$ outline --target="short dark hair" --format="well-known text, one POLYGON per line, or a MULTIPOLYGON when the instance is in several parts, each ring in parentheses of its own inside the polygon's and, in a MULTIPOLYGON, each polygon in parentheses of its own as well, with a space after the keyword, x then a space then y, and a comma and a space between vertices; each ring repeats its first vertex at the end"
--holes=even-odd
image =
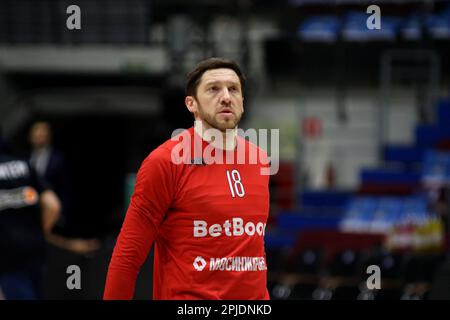
POLYGON ((224 68, 233 70, 238 76, 240 80, 242 91, 244 89, 246 78, 244 74, 241 70, 237 63, 232 60, 223 58, 216 57, 212 57, 204 60, 198 63, 192 71, 188 74, 187 79, 185 91, 187 96, 196 96, 196 91, 200 83, 202 77, 205 72, 209 70, 216 69, 224 68))

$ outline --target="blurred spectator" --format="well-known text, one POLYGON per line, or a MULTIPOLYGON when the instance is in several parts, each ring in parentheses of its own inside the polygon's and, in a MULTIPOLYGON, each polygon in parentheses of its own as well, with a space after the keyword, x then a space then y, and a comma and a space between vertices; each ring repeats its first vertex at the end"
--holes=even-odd
POLYGON ((31 151, 29 155, 31 164, 39 176, 46 180, 57 194, 62 203, 62 221, 67 220, 66 214, 68 209, 68 205, 67 178, 63 154, 57 150, 52 145, 52 132, 50 124, 44 121, 37 121, 31 126, 29 134, 29 140, 31 147, 31 151))
POLYGON ((60 202, 56 195, 43 180, 39 178, 27 161, 18 157, 8 154, 4 149, 0 139, 0 251, 2 255, 0 262, 0 289, 5 299, 42 299, 42 280, 45 264, 45 237, 49 235, 60 213, 60 202))
POLYGON ((56 193, 61 200, 62 212, 61 218, 57 223, 49 240, 53 244, 78 254, 86 254, 98 249, 100 245, 99 241, 95 239, 73 239, 65 237, 72 232, 69 230, 71 225, 70 198, 68 182, 68 176, 66 170, 64 155, 52 145, 52 132, 51 125, 45 121, 37 121, 30 127, 29 140, 31 146, 30 159, 30 163, 36 171, 38 175, 48 182, 51 187, 56 193))

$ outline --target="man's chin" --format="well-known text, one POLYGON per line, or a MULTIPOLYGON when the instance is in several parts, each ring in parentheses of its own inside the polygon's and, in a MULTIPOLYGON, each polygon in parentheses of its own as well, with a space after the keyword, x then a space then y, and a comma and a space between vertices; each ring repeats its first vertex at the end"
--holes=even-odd
POLYGON ((238 123, 232 122, 222 123, 218 123, 216 127, 219 130, 223 132, 225 132, 227 130, 231 130, 235 128, 237 124, 238 123))
POLYGON ((229 130, 235 129, 238 124, 239 120, 237 122, 235 118, 231 119, 223 119, 211 118, 213 119, 209 119, 209 122, 206 118, 205 120, 211 128, 214 128, 222 132, 226 132, 224 131, 229 130))

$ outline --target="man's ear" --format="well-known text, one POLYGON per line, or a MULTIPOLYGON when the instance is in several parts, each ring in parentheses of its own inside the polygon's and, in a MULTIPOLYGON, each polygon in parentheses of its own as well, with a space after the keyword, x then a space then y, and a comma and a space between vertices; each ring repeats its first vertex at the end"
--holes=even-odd
POLYGON ((185 104, 188 109, 191 113, 193 113, 197 111, 197 108, 195 100, 193 96, 186 96, 185 99, 185 104))

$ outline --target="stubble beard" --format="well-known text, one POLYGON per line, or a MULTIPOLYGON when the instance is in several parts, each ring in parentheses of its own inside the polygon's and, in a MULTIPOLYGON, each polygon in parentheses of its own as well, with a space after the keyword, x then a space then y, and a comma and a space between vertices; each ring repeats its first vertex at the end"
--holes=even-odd
POLYGON ((216 114, 212 115, 205 112, 204 111, 203 107, 199 104, 198 105, 198 112, 200 120, 201 120, 206 123, 209 127, 219 130, 225 134, 226 130, 231 130, 237 127, 238 123, 239 123, 242 116, 242 112, 239 116, 235 113, 233 113, 233 116, 228 119, 226 118, 225 117, 223 121, 218 121, 217 118, 220 115, 216 114))

